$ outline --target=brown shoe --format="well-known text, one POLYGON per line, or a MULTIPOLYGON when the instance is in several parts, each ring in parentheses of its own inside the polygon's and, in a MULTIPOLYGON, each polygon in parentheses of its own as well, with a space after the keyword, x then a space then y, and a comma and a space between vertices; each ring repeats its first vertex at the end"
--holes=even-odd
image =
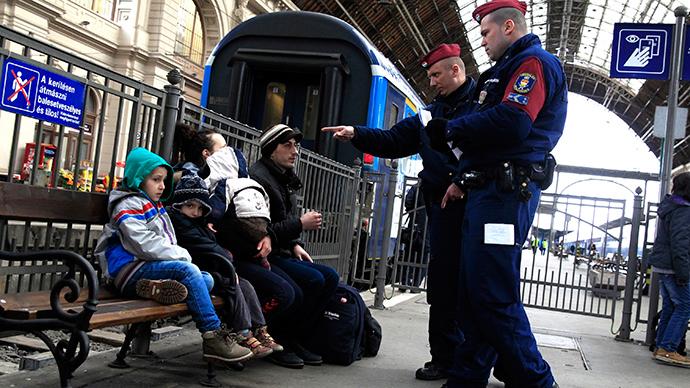
POLYGON ((271 354, 273 351, 271 348, 263 346, 263 344, 255 337, 253 337, 250 332, 249 337, 245 337, 239 334, 237 336, 238 343, 239 345, 248 349, 252 352, 255 358, 262 358, 271 354))
POLYGON ((672 352, 661 348, 659 348, 655 358, 656 360, 665 364, 683 367, 690 368, 690 359, 681 355, 676 352, 672 352))
POLYGON ((267 331, 267 326, 263 326, 256 329, 255 334, 256 339, 260 341, 263 346, 271 349, 275 352, 280 352, 284 350, 283 346, 277 343, 273 338, 267 331))
POLYGON ((253 352, 246 348, 241 346, 237 342, 237 335, 233 333, 229 333, 226 329, 221 328, 213 331, 208 331, 202 334, 203 342, 203 359, 206 361, 222 361, 230 363, 234 363, 246 360, 253 357, 253 352))
POLYGON ((184 285, 177 281, 168 279, 164 280, 154 280, 142 279, 137 282, 136 287, 136 294, 140 297, 147 299, 151 299, 159 303, 166 305, 180 303, 186 299, 188 291, 184 285))
POLYGON ((651 359, 656 359, 657 355, 658 355, 659 349, 655 349, 657 350, 654 350, 651 357, 653 358, 651 359))

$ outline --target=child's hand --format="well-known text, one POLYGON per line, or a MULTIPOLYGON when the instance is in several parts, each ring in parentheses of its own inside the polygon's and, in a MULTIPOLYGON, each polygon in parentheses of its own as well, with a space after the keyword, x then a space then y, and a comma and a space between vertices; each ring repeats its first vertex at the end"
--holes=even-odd
POLYGON ((267 258, 270 253, 272 249, 271 245, 271 241, 270 237, 266 236, 262 238, 257 246, 257 250, 260 251, 253 257, 258 258, 267 258))
POLYGON ((212 223, 208 223, 207 225, 208 229, 212 231, 213 233, 217 233, 217 230, 214 229, 214 224, 212 223))

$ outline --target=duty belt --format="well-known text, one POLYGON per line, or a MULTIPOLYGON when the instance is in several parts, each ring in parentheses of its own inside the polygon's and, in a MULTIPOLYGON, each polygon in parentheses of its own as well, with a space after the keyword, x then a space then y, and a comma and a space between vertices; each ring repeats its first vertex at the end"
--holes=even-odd
POLYGON ((511 161, 507 161, 494 166, 485 166, 462 173, 460 183, 463 188, 470 189, 475 189, 484 187, 490 182, 495 181, 497 189, 502 192, 514 192, 517 184, 518 193, 521 200, 526 201, 531 198, 531 193, 528 188, 529 181, 535 181, 543 191, 549 187, 552 182, 556 163, 555 158, 549 153, 543 162, 527 164, 518 164, 511 161))

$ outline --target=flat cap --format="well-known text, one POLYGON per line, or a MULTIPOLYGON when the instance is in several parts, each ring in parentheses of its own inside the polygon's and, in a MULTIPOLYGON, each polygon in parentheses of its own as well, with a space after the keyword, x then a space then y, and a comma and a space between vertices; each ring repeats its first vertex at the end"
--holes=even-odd
POLYGON ((523 1, 511 0, 494 0, 486 3, 478 7, 473 11, 472 16, 477 22, 481 22, 481 19, 492 12, 502 8, 514 8, 520 11, 524 15, 527 9, 527 3, 523 1))
POLYGON ((446 43, 440 45, 431 51, 422 58, 421 63, 422 68, 428 68, 437 62, 443 59, 451 57, 459 57, 461 52, 460 46, 457 44, 444 44, 446 43))

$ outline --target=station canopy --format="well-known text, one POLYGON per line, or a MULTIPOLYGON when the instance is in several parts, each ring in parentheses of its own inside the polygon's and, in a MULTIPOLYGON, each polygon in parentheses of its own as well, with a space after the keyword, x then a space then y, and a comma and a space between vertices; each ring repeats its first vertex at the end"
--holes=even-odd
MULTIPOLYGON (((675 23, 674 9, 683 4, 679 1, 665 0, 528 0, 527 22, 531 31, 539 36, 546 50, 558 56, 564 65, 569 84, 569 90, 599 102, 617 115, 632 128, 658 157, 663 143, 652 135, 655 106, 667 105, 668 82, 656 80, 610 79, 609 74, 614 23, 675 23)), ((424 100, 429 101, 435 96, 433 90, 429 87, 425 72, 419 65, 419 58, 440 43, 460 43, 468 74, 476 79, 479 73, 492 65, 482 47, 478 23, 471 18, 472 11, 487 0, 292 0, 302 10, 331 14, 351 24, 370 39, 403 73, 424 100)), ((687 136, 674 145, 674 167, 690 163, 690 142, 687 136)), ((690 104, 690 83, 681 80, 678 103, 685 108, 690 104)), ((594 126, 601 125, 603 131, 606 123, 590 123, 594 126)))

